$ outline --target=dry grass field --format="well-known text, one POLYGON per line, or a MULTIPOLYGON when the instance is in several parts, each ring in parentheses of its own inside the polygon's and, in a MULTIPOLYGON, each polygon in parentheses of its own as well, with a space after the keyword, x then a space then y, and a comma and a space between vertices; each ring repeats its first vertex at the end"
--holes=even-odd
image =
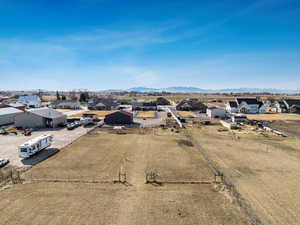
POLYGON ((249 114, 248 113, 247 118, 254 120, 264 120, 268 121, 281 120, 296 120, 300 121, 300 114, 293 114, 283 113, 279 113, 277 114, 249 114))
POLYGON ((225 176, 229 178, 241 194, 253 208, 255 214, 266 224, 296 225, 300 223, 299 214, 300 216, 300 180, 299 176, 300 172, 300 140, 292 137, 281 137, 272 135, 264 136, 254 132, 245 133, 239 132, 235 135, 230 132, 218 132, 219 125, 214 125, 201 128, 189 128, 193 137, 202 147, 207 153, 210 159, 220 167, 225 176))
POLYGON ((155 112, 151 111, 142 111, 144 112, 139 112, 137 113, 137 117, 144 118, 154 118, 155 116, 155 112))
POLYGON ((177 113, 180 117, 185 118, 195 118, 198 116, 196 114, 190 111, 177 111, 177 113))
POLYGON ((117 110, 89 110, 91 111, 87 111, 76 114, 74 114, 71 116, 69 117, 82 117, 82 115, 86 113, 90 113, 95 114, 100 117, 105 117, 107 115, 112 113, 116 111, 117 110))
POLYGON ((180 225, 197 224, 209 225, 224 224, 249 224, 248 218, 244 215, 236 204, 232 204, 229 197, 215 190, 212 184, 165 184, 157 185, 145 184, 145 173, 154 170, 158 175, 158 181, 182 182, 187 181, 214 181, 214 176, 206 161, 184 134, 173 133, 167 130, 153 129, 142 130, 134 129, 127 130, 127 135, 119 135, 108 129, 102 128, 82 137, 55 155, 24 173, 23 177, 28 183, 15 185, 10 188, 0 191, 0 210, 1 224, 80 224, 141 225, 176 224, 180 225), (126 174, 128 184, 88 183, 90 181, 111 181, 117 179, 119 170, 126 174), (48 182, 57 179, 65 182, 48 182), (76 179, 82 183, 69 182, 76 179))

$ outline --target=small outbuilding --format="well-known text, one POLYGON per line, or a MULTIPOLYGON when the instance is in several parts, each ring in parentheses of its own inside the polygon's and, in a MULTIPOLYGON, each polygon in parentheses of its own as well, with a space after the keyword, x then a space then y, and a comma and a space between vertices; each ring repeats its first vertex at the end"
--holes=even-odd
POLYGON ((16 127, 27 128, 56 128, 60 126, 64 126, 66 124, 67 120, 67 116, 62 113, 50 108, 40 108, 38 109, 32 109, 28 110, 23 113, 16 116, 15 119, 15 125, 16 127))
POLYGON ((107 124, 121 125, 126 124, 132 124, 133 122, 133 114, 125 111, 118 111, 113 113, 112 113, 105 116, 104 121, 107 124))
POLYGON ((16 123, 15 122, 15 120, 16 116, 17 116, 24 113, 23 111, 12 107, 8 107, 4 108, 0 108, 0 126, 12 124, 16 123))
POLYGON ((210 117, 211 119, 216 118, 225 118, 226 116, 226 110, 224 108, 218 107, 209 107, 208 109, 207 107, 207 112, 206 112, 209 118, 210 117))

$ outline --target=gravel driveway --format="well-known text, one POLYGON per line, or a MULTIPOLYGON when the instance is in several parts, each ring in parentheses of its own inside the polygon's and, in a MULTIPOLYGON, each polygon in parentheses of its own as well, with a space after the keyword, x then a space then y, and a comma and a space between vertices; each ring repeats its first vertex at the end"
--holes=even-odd
POLYGON ((33 165, 45 159, 58 151, 65 146, 69 144, 80 137, 84 135, 95 127, 83 128, 85 127, 79 127, 70 131, 65 128, 57 130, 52 129, 46 130, 34 131, 31 136, 24 136, 20 134, 16 135, 12 134, 4 136, 5 135, 0 135, 0 157, 7 158, 11 161, 9 165, 12 165, 20 167, 33 165), (32 139, 43 134, 52 134, 54 137, 54 141, 50 148, 46 149, 35 155, 26 160, 19 157, 18 152, 18 146, 31 139, 32 139))

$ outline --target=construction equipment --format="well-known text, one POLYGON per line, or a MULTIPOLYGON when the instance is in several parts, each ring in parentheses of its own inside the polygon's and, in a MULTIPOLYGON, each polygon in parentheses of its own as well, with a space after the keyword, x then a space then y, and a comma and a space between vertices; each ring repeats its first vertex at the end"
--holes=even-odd
POLYGON ((23 135, 26 136, 31 136, 32 132, 32 130, 30 129, 24 129, 22 132, 23 135))
POLYGON ((7 129, 3 128, 2 129, 0 132, 0 135, 8 135, 12 133, 13 134, 17 135, 17 132, 16 128, 5 128, 7 129))

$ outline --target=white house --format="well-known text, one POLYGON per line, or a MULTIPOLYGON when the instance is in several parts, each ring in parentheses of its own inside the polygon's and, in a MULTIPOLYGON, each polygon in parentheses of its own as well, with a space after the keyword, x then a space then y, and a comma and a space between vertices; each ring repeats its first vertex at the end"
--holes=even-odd
POLYGON ((226 103, 226 107, 225 108, 227 112, 232 113, 237 113, 239 112, 238 105, 236 101, 230 101, 226 103))
POLYGON ((247 113, 252 114, 259 113, 259 109, 263 103, 258 101, 256 98, 237 98, 236 100, 238 104, 238 108, 239 112, 243 113, 247 113))
POLYGON ((18 98, 18 102, 19 102, 25 105, 30 108, 37 108, 41 107, 42 102, 40 98, 38 97, 40 96, 21 96, 18 98))

